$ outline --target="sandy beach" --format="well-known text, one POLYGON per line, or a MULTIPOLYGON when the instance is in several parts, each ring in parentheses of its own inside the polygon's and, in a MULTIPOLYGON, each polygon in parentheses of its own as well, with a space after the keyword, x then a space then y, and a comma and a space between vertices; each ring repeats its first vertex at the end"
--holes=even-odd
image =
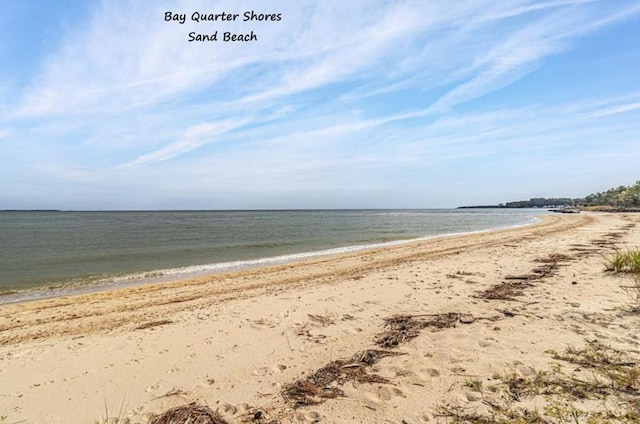
POLYGON ((640 214, 585 213, 574 215, 544 216, 539 224, 519 228, 443 238, 189 280, 0 306, 0 423, 147 423, 153 415, 192 402, 212 408, 227 422, 376 423, 451 423, 464 414, 490 415, 506 409, 544 412, 555 406, 558 418, 566 411, 620 411, 629 405, 625 398, 604 394, 601 399, 530 394, 519 396, 505 380, 511 375, 522 383, 548 369, 575 381, 585 381, 594 372, 563 357, 568 347, 599 346, 624 355, 627 364, 640 360, 638 314, 631 312, 626 276, 605 272, 603 262, 614 250, 640 246, 640 214), (318 371, 330 363, 335 375, 322 383, 318 371), (310 390, 308 397, 299 394, 301 386, 310 390))

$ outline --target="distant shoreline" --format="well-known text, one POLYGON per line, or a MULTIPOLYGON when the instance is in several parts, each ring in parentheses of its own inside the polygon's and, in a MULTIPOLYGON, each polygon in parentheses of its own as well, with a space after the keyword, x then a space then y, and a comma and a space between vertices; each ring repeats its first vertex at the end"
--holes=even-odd
POLYGON ((4 210, 0 210, 0 212, 62 212, 62 210, 56 209, 2 209, 4 210))
POLYGON ((460 206, 455 209, 506 209, 507 207, 503 205, 502 206, 498 205, 479 205, 475 206, 460 206))
MULTIPOLYGON (((630 208, 607 206, 569 206, 569 207, 579 211, 598 212, 621 213, 640 213, 640 208, 630 208)), ((550 209, 557 209, 559 206, 546 206, 542 207, 532 206, 517 206, 495 205, 478 205, 476 206, 460 206, 455 209, 539 209, 543 210, 550 209)))

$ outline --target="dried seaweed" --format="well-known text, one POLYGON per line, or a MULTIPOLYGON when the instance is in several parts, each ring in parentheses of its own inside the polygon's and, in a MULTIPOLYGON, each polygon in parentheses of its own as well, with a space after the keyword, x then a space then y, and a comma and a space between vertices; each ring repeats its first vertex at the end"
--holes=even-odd
POLYGON ((536 262, 549 263, 564 262, 572 260, 572 257, 569 256, 561 253, 554 253, 544 258, 538 258, 534 260, 536 262))
POLYGON ((524 289, 533 286, 529 282, 519 281, 517 282, 505 282, 495 285, 484 291, 477 293, 474 297, 491 300, 515 300, 515 298, 523 294, 524 289))
POLYGON ((137 330, 146 329, 168 324, 172 323, 174 321, 168 320, 162 320, 158 321, 148 322, 137 327, 136 328, 137 330))
POLYGON ((160 415, 152 417, 149 422, 149 424, 229 424, 219 416, 216 412, 205 406, 193 404, 176 407, 169 410, 160 415))
MULTIPOLYGON (((531 270, 531 272, 527 274, 519 275, 510 275, 503 277, 507 280, 521 280, 528 281, 541 279, 547 277, 551 275, 557 270, 559 266, 557 261, 552 261, 544 264, 531 270)), ((540 262, 550 260, 547 258, 536 260, 540 262)))
POLYGON ((327 326, 335 324, 335 321, 328 315, 324 315, 324 316, 316 314, 308 314, 308 317, 313 321, 320 324, 323 327, 327 327, 327 326))
MULTIPOLYGON (((490 300, 516 300, 515 298, 523 294, 524 289, 533 286, 532 281, 543 279, 553 275, 559 268, 561 263, 571 260, 571 257, 558 253, 554 253, 542 258, 538 258, 534 260, 544 264, 532 269, 529 273, 520 275, 508 275, 504 277, 505 281, 492 286, 484 291, 476 293, 475 297, 490 300)), ((576 248, 571 250, 581 250, 576 248)))
POLYGON ((378 335, 375 340, 376 344, 382 347, 389 348, 395 347, 402 343, 417 337, 422 329, 425 328, 425 323, 410 316, 402 315, 398 315, 385 319, 384 327, 388 330, 378 335))
POLYGON ((421 330, 425 328, 430 327, 436 331, 446 328, 453 327, 459 322, 468 323, 472 322, 476 319, 470 314, 462 314, 454 312, 440 314, 415 316, 403 315, 396 315, 385 319, 384 327, 386 331, 377 335, 374 341, 378 345, 382 347, 389 348, 397 347, 399 344, 404 343, 418 336, 421 330))
POLYGON ((332 361, 309 376, 294 382, 286 386, 281 393, 284 399, 296 407, 319 404, 328 399, 344 396, 344 392, 335 385, 342 385, 348 381, 359 383, 389 383, 389 380, 376 374, 367 373, 367 368, 385 357, 402 355, 402 353, 380 350, 366 350, 355 354, 351 358, 332 361))
POLYGON ((535 268, 531 271, 532 273, 533 279, 541 279, 551 275, 559 268, 558 262, 549 263, 535 268))
POLYGON ((617 246, 617 242, 605 239, 603 239, 593 240, 593 244, 600 247, 613 247, 617 246))

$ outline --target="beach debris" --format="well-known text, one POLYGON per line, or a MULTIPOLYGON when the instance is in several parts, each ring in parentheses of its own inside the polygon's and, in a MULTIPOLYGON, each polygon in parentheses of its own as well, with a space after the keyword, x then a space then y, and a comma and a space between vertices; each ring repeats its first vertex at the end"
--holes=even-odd
POLYGON ((310 329, 308 328, 309 324, 309 322, 307 322, 303 324, 298 324, 295 328, 295 334, 298 336, 304 336, 311 337, 310 329))
POLYGON ((524 274, 526 275, 508 275, 504 277, 507 280, 528 280, 532 277, 528 274, 524 274))
POLYGON ((396 315, 384 320, 385 321, 384 326, 387 330, 382 333, 377 335, 374 341, 378 345, 382 347, 389 348, 397 347, 400 343, 404 343, 418 336, 420 332, 425 326, 424 322, 407 315, 396 315))
POLYGON ((330 399, 345 396, 344 391, 337 386, 350 381, 356 383, 378 383, 387 384, 391 382, 386 378, 375 374, 369 373, 366 369, 385 357, 403 355, 403 353, 381 350, 371 349, 359 352, 347 359, 339 359, 331 362, 310 375, 285 386, 281 393, 282 397, 296 408, 301 406, 316 405, 330 399))
MULTIPOLYGON (((610 233, 603 234, 600 239, 593 240, 592 243, 594 245, 605 248, 611 248, 616 249, 617 245, 616 241, 620 241, 620 239, 626 234, 623 232, 608 232, 610 233)), ((626 230, 624 227, 620 230, 626 230)))
POLYGON ((452 278, 460 279, 464 277, 477 276, 483 277, 487 276, 483 273, 479 272, 458 271, 457 271, 454 273, 450 273, 446 274, 447 277, 452 278))
POLYGON ((562 263, 573 259, 566 255, 558 253, 554 253, 542 258, 537 258, 535 261, 543 264, 534 268, 528 274, 508 275, 503 278, 508 281, 503 281, 490 287, 486 290, 476 293, 473 297, 491 300, 516 300, 516 297, 521 296, 526 288, 533 286, 532 281, 543 279, 553 275, 559 268, 562 263))
POLYGON ((525 281, 542 279, 550 275, 556 271, 558 267, 558 261, 553 261, 532 269, 530 273, 521 275, 508 275, 504 277, 507 280, 521 280, 525 281))
POLYGON ((145 323, 135 328, 137 330, 147 329, 159 326, 169 324, 174 322, 170 320, 161 320, 159 321, 154 321, 145 323))
POLYGON ((155 416, 150 419, 149 424, 229 424, 225 420, 220 417, 217 413, 206 406, 191 403, 191 404, 175 407, 159 415, 155 416))
POLYGON ((308 314, 309 319, 314 322, 318 323, 323 327, 327 327, 327 326, 335 324, 335 322, 331 317, 329 314, 322 316, 324 315, 314 314, 308 314))
POLYGON ((491 300, 516 300, 515 297, 522 295, 525 288, 533 286, 531 284, 525 281, 511 282, 505 282, 507 281, 494 285, 484 291, 476 293, 473 297, 491 300))
POLYGON ((393 348, 418 336, 421 330, 430 327, 435 331, 441 330, 445 328, 454 327, 459 322, 466 324, 472 323, 477 319, 471 314, 463 314, 455 312, 448 313, 421 315, 395 315, 389 318, 384 319, 385 332, 378 334, 374 340, 377 345, 387 348, 393 348))
POLYGON ((174 387, 174 388, 163 395, 157 397, 152 400, 156 400, 162 398, 174 396, 182 396, 187 395, 187 392, 186 392, 181 389, 174 387))
MULTIPOLYGON (((576 252, 574 256, 576 258, 581 258, 590 256, 597 253, 601 253, 603 249, 596 247, 596 248, 585 245, 571 245, 574 247, 569 248, 568 251, 576 252)), ((602 247, 604 246, 599 246, 602 247)))
POLYGON ((535 262, 550 263, 563 262, 572 260, 572 257, 569 256, 561 253, 554 253, 547 256, 547 257, 534 259, 535 262))
MULTIPOLYGON (((375 384, 393 384, 388 378, 370 372, 368 369, 384 357, 406 355, 406 353, 387 350, 369 349, 355 353, 350 358, 334 360, 316 371, 285 386, 279 393, 284 402, 294 409, 301 407, 321 404, 327 400, 347 396, 340 386, 348 382, 375 384)), ((394 347, 417 336, 422 329, 430 327, 434 331, 452 327, 459 323, 470 324, 478 319, 471 314, 452 312, 449 313, 414 315, 396 315, 384 320, 388 331, 376 337, 376 344, 383 347, 394 347)), ((270 420, 288 412, 280 407, 264 409, 265 405, 275 400, 274 396, 259 407, 252 409, 242 421, 249 422, 261 422, 265 418, 269 422, 279 422, 270 420), (255 418, 259 412, 261 419, 255 418)), ((303 326, 303 332, 309 322, 303 326)), ((314 322, 320 322, 314 319, 309 315, 314 322)))
POLYGON ((465 324, 469 324, 474 322, 477 319, 471 314, 460 314, 459 319, 460 322, 465 324))

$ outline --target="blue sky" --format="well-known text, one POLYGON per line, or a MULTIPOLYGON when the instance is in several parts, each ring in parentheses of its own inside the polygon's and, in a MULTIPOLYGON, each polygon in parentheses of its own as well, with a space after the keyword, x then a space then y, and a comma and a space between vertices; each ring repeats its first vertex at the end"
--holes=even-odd
POLYGON ((0 208, 115 209, 413 208, 497 203, 534 197, 579 196, 640 180, 640 0, 395 1, 385 0, 176 1, 0 0, 0 208), (188 32, 215 32, 256 33, 259 41, 243 43, 188 43, 188 32), (194 12, 241 14, 237 22, 191 22, 190 15, 194 12), (281 22, 242 22, 243 12, 281 13, 281 22), (186 24, 164 21, 166 11, 188 14, 186 24))

